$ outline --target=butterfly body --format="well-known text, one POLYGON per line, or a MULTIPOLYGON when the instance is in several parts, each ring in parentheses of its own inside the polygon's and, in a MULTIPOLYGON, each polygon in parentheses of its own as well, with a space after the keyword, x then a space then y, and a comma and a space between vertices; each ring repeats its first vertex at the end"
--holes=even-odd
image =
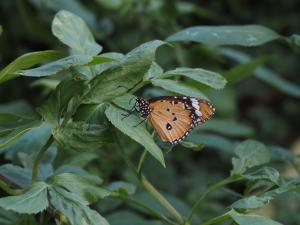
POLYGON ((148 100, 141 98, 136 98, 136 103, 138 106, 137 110, 143 118, 147 118, 150 122, 163 141, 168 142, 172 144, 176 144, 183 140, 187 136, 191 130, 199 124, 203 123, 207 120, 214 114, 215 110, 211 103, 206 100, 191 97, 177 96, 163 96, 161 97, 152 98, 148 100))

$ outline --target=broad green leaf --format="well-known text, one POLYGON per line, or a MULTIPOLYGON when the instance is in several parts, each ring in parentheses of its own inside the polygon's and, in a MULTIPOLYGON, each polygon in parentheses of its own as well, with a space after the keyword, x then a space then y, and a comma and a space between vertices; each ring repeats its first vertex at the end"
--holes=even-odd
POLYGON ((48 207, 49 203, 47 197, 47 190, 48 186, 46 183, 42 182, 37 182, 39 183, 34 184, 28 191, 21 195, 5 197, 0 199, 0 207, 1 207, 7 210, 11 210, 20 213, 35 214, 44 210, 48 207))
POLYGON ((41 125, 33 128, 31 129, 21 137, 14 143, 11 144, 3 149, 4 152, 5 150, 5 157, 6 159, 14 161, 18 157, 20 153, 25 153, 29 155, 34 154, 42 148, 45 144, 51 134, 51 129, 49 125, 45 123, 41 123, 41 125))
POLYGON ((191 149, 195 151, 200 151, 204 149, 205 145, 206 144, 199 144, 188 141, 183 141, 179 143, 183 146, 183 147, 191 149))
POLYGON ((279 186, 281 182, 281 178, 279 173, 276 169, 269 167, 264 167, 256 171, 249 173, 244 174, 241 176, 246 179, 252 181, 266 180, 271 182, 274 184, 279 186))
POLYGON ((107 217, 108 220, 110 225, 121 225, 119 224, 126 225, 163 225, 163 223, 159 221, 147 219, 145 219, 134 213, 134 211, 124 210, 120 211, 114 212, 107 217))
POLYGON ((60 123, 60 119, 63 115, 67 116, 69 104, 70 106, 71 104, 70 100, 73 98, 77 98, 82 94, 86 87, 85 86, 84 82, 80 81, 70 80, 64 80, 57 86, 55 91, 43 104, 38 110, 39 112, 42 116, 45 121, 52 125, 56 126, 60 123))
POLYGON ((230 137, 248 137, 254 134, 254 132, 253 128, 241 123, 236 122, 228 120, 220 119, 211 119, 210 121, 195 128, 196 131, 210 131, 218 133, 223 134, 230 137))
POLYGON ((229 211, 231 212, 226 213, 226 215, 230 216, 232 220, 238 224, 239 225, 283 225, 271 219, 259 215, 249 214, 241 214, 234 210, 229 211))
POLYGON ((197 133, 199 134, 193 133, 192 133, 187 137, 187 141, 189 141, 196 144, 204 144, 204 145, 212 148, 221 150, 226 152, 230 154, 233 154, 233 150, 235 146, 233 142, 228 139, 218 135, 211 134, 197 133))
POLYGON ((22 116, 27 118, 28 117, 33 117, 31 116, 35 114, 35 112, 32 107, 27 101, 19 99, 20 100, 11 101, 7 103, 1 104, 0 105, 0 112, 3 113, 7 113, 22 116))
POLYGON ((19 75, 18 71, 24 69, 29 68, 35 65, 40 64, 46 63, 50 61, 56 60, 62 57, 63 56, 61 52, 51 50, 47 50, 45 51, 40 51, 28 53, 21 56, 16 59, 0 71, 0 83, 14 78, 18 76, 20 76, 19 75))
MULTIPOLYGON (((282 78, 280 74, 265 67, 258 67, 254 72, 255 77, 264 82, 272 86, 278 90, 282 92, 291 96, 299 98, 300 96, 300 86, 297 85, 282 78)), ((220 50, 220 53, 225 56, 234 60, 240 63, 246 63, 250 61, 251 57, 246 54, 239 51, 224 48, 220 50)))
POLYGON ((78 175, 85 178, 93 183, 101 184, 104 181, 98 176, 94 175, 89 172, 88 172, 82 168, 80 168, 77 164, 77 166, 69 164, 65 164, 59 167, 55 170, 54 174, 57 175, 64 173, 70 173, 78 175))
POLYGON ((243 63, 239 64, 231 69, 223 73, 228 82, 231 83, 237 82, 253 74, 257 68, 258 67, 262 65, 267 61, 268 57, 264 56, 263 56, 256 58, 243 63))
POLYGON ((152 136, 149 134, 144 125, 135 126, 140 123, 140 119, 136 116, 132 115, 124 119, 121 118, 123 118, 122 114, 127 113, 129 113, 128 112, 116 107, 116 106, 111 105, 106 109, 105 113, 110 122, 117 128, 121 131, 127 135, 132 139, 144 146, 147 151, 153 156, 164 166, 165 166, 163 155, 161 150, 153 140, 152 136))
POLYGON ((98 54, 102 51, 102 46, 96 43, 92 34, 84 21, 78 16, 70 12, 65 10, 61 10, 56 14, 52 24, 52 31, 55 36, 62 42, 70 47, 73 54, 82 54, 94 56, 98 54))
POLYGON ((155 62, 153 62, 151 66, 147 72, 144 77, 144 80, 148 81, 149 80, 154 79, 152 78, 156 78, 162 75, 163 73, 163 69, 155 62))
POLYGON ((183 82, 166 79, 153 79, 155 80, 151 80, 151 81, 154 86, 160 87, 171 92, 172 92, 186 96, 194 97, 203 99, 207 99, 207 97, 198 89, 183 82))
POLYGON ((0 208, 0 224, 3 225, 20 225, 22 220, 21 216, 18 214, 11 211, 5 210, 2 208, 0 208))
POLYGON ((246 140, 241 143, 236 147, 234 151, 237 157, 232 159, 233 166, 233 170, 231 172, 232 175, 239 174, 243 174, 247 169, 264 164, 270 161, 270 157, 271 157, 269 149, 263 144, 257 141, 253 140, 246 140))
POLYGON ((100 75, 91 80, 89 84, 90 88, 89 92, 85 96, 84 103, 101 103, 107 101, 124 94, 134 87, 139 83, 142 82, 144 76, 149 69, 153 62, 155 58, 155 53, 157 48, 166 43, 162 41, 154 40, 143 44, 134 49, 121 59, 119 63, 115 64, 108 70, 106 70, 100 75))
POLYGON ((254 209, 262 207, 268 204, 273 198, 269 196, 261 196, 263 197, 255 196, 249 196, 251 197, 246 197, 239 200, 235 202, 231 205, 229 206, 230 208, 239 209, 254 209))
POLYGON ((32 128, 37 127, 41 125, 41 121, 36 120, 30 121, 27 123, 10 129, 9 132, 5 132, 5 135, 3 136, 0 135, 0 149, 2 149, 7 146, 18 140, 19 138, 27 132, 31 130, 32 128))
POLYGON ((230 25, 226 25, 224 26, 199 26, 187 28, 172 35, 167 38, 167 41, 190 41, 199 42, 204 44, 216 46, 223 45, 237 45, 249 47, 253 46, 257 46, 280 38, 278 34, 272 30, 266 27, 259 25, 238 25, 234 26, 230 25))
POLYGON ((157 77, 161 79, 176 76, 184 76, 189 78, 200 83, 204 84, 208 86, 217 89, 223 89, 226 83, 227 82, 225 78, 219 74, 215 72, 210 71, 199 68, 194 68, 196 69, 190 68, 176 68, 175 70, 167 71, 163 74, 157 77))
POLYGON ((136 191, 136 186, 130 183, 125 182, 121 181, 117 181, 110 183, 107 187, 110 191, 119 192, 121 194, 129 195, 133 195, 136 191))
POLYGON ((298 34, 294 34, 289 37, 289 41, 292 45, 292 47, 294 47, 299 54, 300 50, 300 35, 298 34))
POLYGON ((0 173, 6 177, 9 177, 10 181, 14 183, 14 184, 18 184, 21 188, 26 188, 30 186, 31 182, 31 176, 32 174, 30 169, 26 168, 22 168, 22 167, 10 164, 5 164, 0 166, 0 173))
POLYGON ((92 61, 93 57, 86 55, 72 55, 49 63, 36 68, 25 70, 20 71, 18 74, 24 76, 37 77, 41 77, 54 75, 61 71, 68 69, 74 66, 78 66, 85 65, 92 61))
POLYGON ((271 151, 271 155, 273 160, 281 160, 293 162, 296 158, 296 157, 295 153, 288 149, 282 148, 284 147, 276 146, 269 146, 269 147, 271 151))
POLYGON ((281 183, 281 185, 277 188, 269 191, 263 194, 266 196, 268 196, 275 197, 277 195, 283 194, 289 192, 299 191, 300 189, 300 178, 298 177, 291 179, 287 181, 281 183))
POLYGON ((81 176, 75 174, 69 173, 64 173, 53 176, 51 179, 53 181, 53 185, 59 186, 64 188, 80 197, 84 200, 90 203, 96 202, 97 200, 102 199, 110 195, 110 191, 103 188, 98 187, 95 183, 81 176))
POLYGON ((85 202, 82 202, 80 198, 62 188, 58 187, 52 187, 49 191, 51 205, 67 217, 68 220, 71 225, 109 225, 107 221, 97 212, 87 207, 85 202))
POLYGON ((39 87, 46 88, 51 90, 55 90, 58 85, 60 82, 59 80, 46 78, 42 78, 40 79, 39 79, 31 83, 31 86, 34 87, 39 87))
POLYGON ((53 130, 53 135, 58 144, 64 148, 73 150, 82 151, 92 151, 97 149, 101 147, 108 140, 107 135, 108 137, 107 129, 104 125, 96 124, 90 124, 83 122, 70 122, 64 126, 59 126, 53 130))

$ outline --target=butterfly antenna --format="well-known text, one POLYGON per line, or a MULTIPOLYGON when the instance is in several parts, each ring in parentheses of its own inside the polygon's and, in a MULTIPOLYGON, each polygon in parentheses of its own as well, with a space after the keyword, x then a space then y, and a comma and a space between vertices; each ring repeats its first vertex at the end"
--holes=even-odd
POLYGON ((136 104, 138 103, 135 103, 133 107, 130 109, 128 113, 124 113, 120 114, 124 117, 120 120, 122 120, 128 117, 135 111, 136 111, 136 104))

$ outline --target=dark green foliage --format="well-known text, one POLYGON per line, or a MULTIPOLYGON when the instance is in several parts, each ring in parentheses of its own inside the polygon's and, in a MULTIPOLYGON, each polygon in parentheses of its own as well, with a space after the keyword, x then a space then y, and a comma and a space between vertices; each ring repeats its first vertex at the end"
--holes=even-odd
POLYGON ((9 225, 116 225, 120 224, 131 225, 206 225, 215 224, 262 225, 299 224, 300 197, 298 193, 300 189, 299 141, 300 87, 298 72, 299 66, 300 38, 296 32, 300 30, 296 1, 286 1, 270 4, 263 1, 254 5, 252 1, 210 1, 199 4, 195 1, 143 1, 99 0, 91 1, 67 0, 0 1, 0 96, 0 161, 0 224, 9 225), (135 112, 124 118, 133 108, 137 95, 147 98, 177 94, 209 99, 217 109, 214 118, 199 126, 181 143, 175 146, 163 143, 151 127, 143 123, 137 126, 143 119, 135 112))

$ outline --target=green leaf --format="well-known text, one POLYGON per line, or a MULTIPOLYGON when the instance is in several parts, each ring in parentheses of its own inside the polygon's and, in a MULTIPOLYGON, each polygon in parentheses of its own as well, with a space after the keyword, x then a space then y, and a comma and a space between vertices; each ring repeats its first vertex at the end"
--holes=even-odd
POLYGON ((20 213, 35 214, 44 210, 48 207, 47 190, 48 186, 46 183, 42 182, 37 182, 39 183, 34 184, 28 191, 21 195, 5 197, 0 199, 0 207, 1 207, 7 210, 11 210, 20 213))
POLYGON ((187 141, 183 141, 179 143, 183 146, 183 147, 191 149, 195 151, 200 151, 204 149, 205 145, 206 144, 198 144, 191 142, 187 141))
POLYGON ((251 196, 239 200, 235 202, 231 205, 229 206, 230 208, 239 209, 254 209, 262 207, 268 204, 273 198, 269 196, 260 196, 262 197, 255 196, 251 196))
POLYGON ((49 50, 45 50, 47 51, 40 51, 28 53, 21 56, 16 59, 0 71, 0 83, 15 78, 19 76, 18 71, 24 69, 29 68, 35 65, 40 64, 47 63, 47 62, 55 60, 62 57, 62 53, 61 53, 57 51, 49 50))
POLYGON ((153 62, 155 58, 155 53, 157 48, 166 43, 162 41, 154 40, 143 44, 134 49, 121 59, 119 63, 115 64, 108 70, 106 70, 100 75, 91 80, 89 84, 90 88, 89 92, 85 96, 84 103, 101 103, 107 101, 124 94, 134 87, 139 83, 142 82, 144 76, 149 69, 153 62))
POLYGON ((97 212, 93 210, 86 206, 86 203, 81 201, 77 196, 69 192, 62 188, 58 187, 52 187, 49 191, 51 205, 67 217, 68 220, 71 225, 109 225, 107 221, 97 212))
POLYGON ((12 164, 5 164, 0 166, 0 172, 2 176, 9 177, 9 179, 12 183, 17 184, 21 187, 24 188, 26 188, 30 186, 31 182, 31 174, 32 176, 31 170, 27 168, 23 168, 12 164))
POLYGON ((271 182, 274 184, 279 186, 281 182, 281 178, 279 173, 276 169, 269 167, 265 167, 250 173, 243 174, 242 176, 246 179, 252 181, 266 180, 271 182))
POLYGON ((145 82, 146 81, 150 80, 154 78, 156 78, 162 75, 163 73, 163 69, 155 62, 154 61, 145 75, 144 78, 145 82))
POLYGON ((196 144, 203 144, 206 146, 224 151, 231 154, 233 153, 233 150, 235 146, 232 141, 231 141, 228 139, 218 135, 211 134, 197 133, 199 134, 191 133, 187 138, 187 140, 192 142, 196 144))
POLYGON ((268 148, 263 144, 257 141, 253 140, 246 140, 241 143, 236 147, 234 151, 236 155, 239 158, 233 158, 232 161, 233 165, 233 169, 231 172, 232 175, 241 174, 243 174, 247 169, 264 164, 270 161, 270 152, 268 148))
POLYGON ((110 191, 103 188, 98 187, 96 183, 81 176, 75 174, 67 173, 64 173, 53 176, 51 179, 53 181, 53 185, 59 186, 66 189, 71 192, 75 194, 81 198, 89 203, 92 203, 104 198, 110 195, 110 191))
POLYGON ((157 77, 161 79, 176 76, 184 76, 189 78, 200 83, 204 84, 208 86, 217 89, 223 89, 226 83, 227 82, 225 78, 219 74, 215 72, 210 71, 199 68, 194 69, 192 68, 177 68, 174 70, 168 71, 161 75, 157 77))
POLYGON ((254 129, 244 124, 233 121, 231 121, 223 119, 211 119, 208 123, 202 124, 194 129, 197 131, 210 131, 222 134, 231 137, 248 137, 254 134, 254 129))
POLYGON ((84 83, 85 82, 80 81, 70 80, 64 80, 57 86, 55 91, 43 104, 38 110, 39 112, 42 116, 45 121, 52 125, 56 126, 60 123, 60 119, 62 115, 67 116, 67 110, 70 104, 72 103, 70 101, 73 97, 73 99, 77 98, 82 94, 86 87, 84 83))
POLYGON ((269 147, 271 151, 273 161, 274 160, 280 160, 293 162, 296 158, 296 157, 295 153, 288 149, 282 148, 284 147, 276 146, 269 146, 269 147))
POLYGON ((250 60, 247 62, 239 64, 228 71, 227 70, 224 74, 224 76, 230 84, 231 83, 237 82, 251 75, 256 71, 257 67, 261 66, 263 64, 267 61, 268 57, 264 56, 262 56, 251 60, 250 60))
POLYGON ((144 125, 135 126, 140 122, 140 120, 137 116, 133 115, 130 116, 124 119, 122 119, 122 114, 127 113, 127 111, 125 111, 112 105, 106 109, 105 113, 110 122, 117 128, 121 131, 127 135, 132 139, 144 146, 146 150, 164 166, 165 166, 163 155, 161 150, 154 141, 151 135, 149 134, 144 125))
POLYGON ((29 155, 34 154, 42 148, 42 147, 46 142, 50 136, 51 134, 51 129, 49 125, 45 123, 41 123, 41 125, 33 128, 27 132, 14 143, 11 144, 3 149, 4 152, 5 150, 5 157, 6 159, 14 161, 15 159, 19 157, 20 153, 25 153, 29 155))
MULTIPOLYGON (((25 124, 11 128, 7 131, 5 132, 4 136, 0 135, 0 152, 2 147, 3 148, 11 144, 16 141, 23 135, 27 132, 31 130, 32 128, 37 127, 41 125, 41 121, 35 120, 31 120, 33 121, 29 121, 25 124)), ((2 133, 3 131, 0 133, 2 133)))
POLYGON ((110 224, 111 225, 121 225, 119 224, 126 225, 162 225, 164 224, 160 221, 145 219, 141 217, 137 214, 133 213, 133 211, 125 210, 120 211, 114 212, 108 216, 108 220, 110 224))
POLYGON ((133 195, 136 191, 136 186, 130 183, 125 182, 121 181, 117 181, 110 183, 107 187, 109 190, 115 192, 119 192, 121 194, 129 195, 133 195))
POLYGON ((259 215, 249 214, 241 214, 235 211, 236 210, 232 210, 225 214, 228 215, 229 215, 233 221, 237 223, 239 225, 283 225, 279 223, 270 219, 259 215))
POLYGON ((157 86, 169 91, 186 96, 194 97, 203 99, 207 99, 207 97, 198 89, 183 82, 176 81, 167 79, 155 79, 151 81, 154 86, 157 86))
POLYGON ((265 196, 269 196, 274 197, 277 195, 283 194, 288 192, 299 191, 300 189, 300 178, 298 177, 291 179, 287 181, 283 182, 282 183, 278 188, 272 190, 265 193, 264 194, 265 196))
MULTIPOLYGON (((281 75, 265 67, 258 67, 255 71, 254 73, 255 77, 264 82, 272 86, 278 90, 288 95, 299 98, 300 96, 300 87, 297 85, 282 78, 281 75)), ((230 58, 240 63, 245 63, 250 61, 252 59, 246 54, 235 50, 229 49, 225 49, 225 48, 220 50, 220 53, 225 56, 230 58)))
POLYGON ((104 125, 96 124, 90 124, 83 122, 70 122, 63 126, 59 126, 53 130, 53 135, 58 144, 64 148, 69 149, 80 151, 92 151, 97 149, 101 147, 108 139, 107 137, 108 135, 106 127, 104 125))
POLYGON ((199 26, 187 28, 172 35, 167 38, 167 41, 190 41, 199 42, 204 44, 216 46, 223 45, 237 45, 249 47, 253 46, 257 46, 280 38, 278 34, 272 30, 266 27, 259 25, 243 25, 231 26, 226 25, 224 26, 199 26))
POLYGON ((20 71, 18 74, 24 76, 37 77, 41 77, 54 75, 61 71, 71 68, 71 67, 85 65, 92 61, 93 57, 86 55, 72 55, 49 63, 36 68, 25 70, 20 71))
POLYGON ((86 24, 81 18, 74 14, 70 12, 65 10, 61 10, 56 14, 52 24, 52 31, 55 36, 62 42, 67 45, 71 48, 72 54, 82 54, 94 56, 98 54, 102 51, 102 46, 101 46, 95 42, 94 38, 86 24))

